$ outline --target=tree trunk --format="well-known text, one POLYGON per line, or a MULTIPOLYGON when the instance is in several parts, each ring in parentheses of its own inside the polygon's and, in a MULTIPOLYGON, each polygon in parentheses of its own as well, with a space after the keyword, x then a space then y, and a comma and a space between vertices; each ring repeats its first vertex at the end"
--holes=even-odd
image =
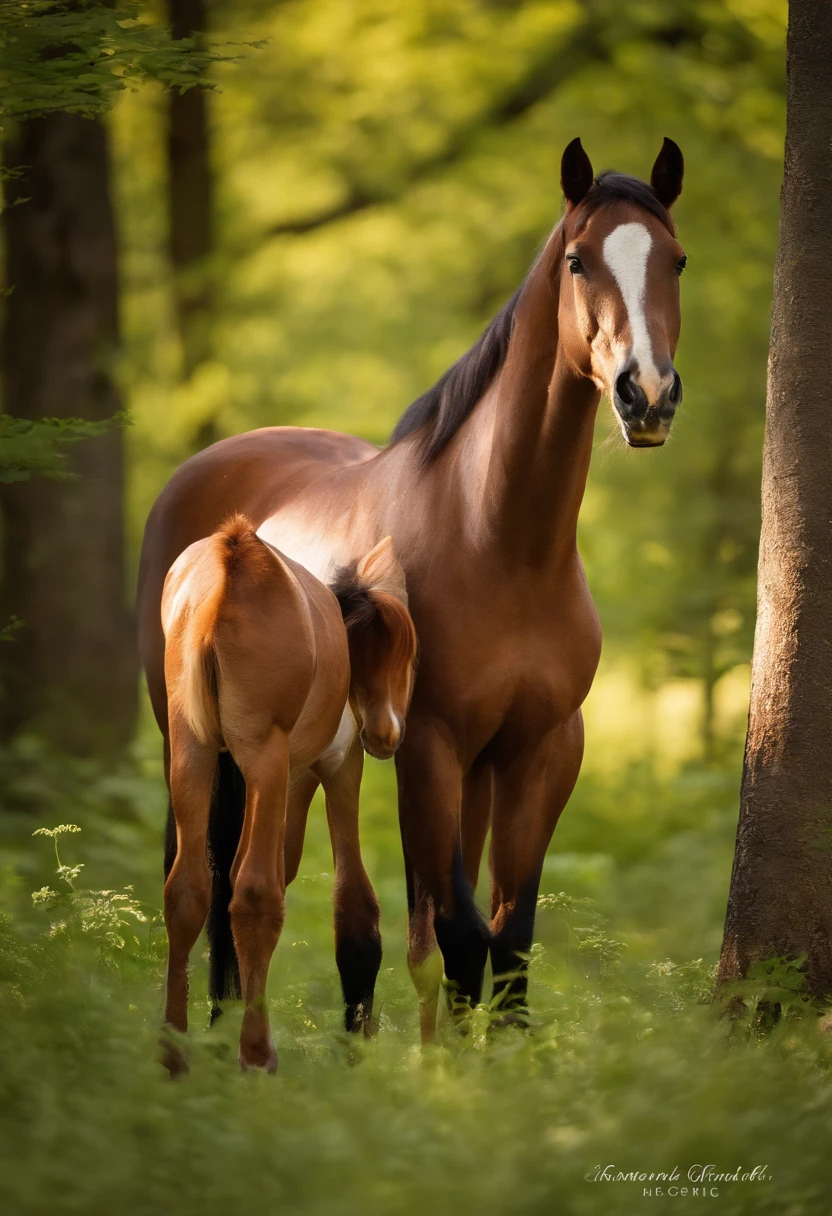
POLYGON ((832 994, 832 586, 832 481, 829 458, 832 412, 832 232, 828 205, 832 194, 832 72, 832 7, 827 0, 791 0, 787 52, 787 130, 779 241, 775 275, 762 492, 763 515, 759 567, 758 616, 738 834, 719 974, 720 982, 745 976, 751 962, 778 956, 795 959, 805 955, 808 990, 817 995, 832 994))
MULTIPOLYGON (((206 90, 195 86, 183 94, 174 89, 169 92, 168 127, 169 248, 174 278, 175 307, 182 354, 182 378, 187 380, 210 353, 210 333, 213 296, 210 261, 213 245, 212 205, 213 185, 209 155, 209 128, 206 90)), ((206 0, 168 0, 168 15, 174 37, 180 39, 200 36, 206 29, 206 0)))
MULTIPOLYGON (((57 746, 79 753, 119 749, 131 738, 137 707, 137 671, 132 616, 127 602, 123 508, 124 492, 124 433, 117 427, 105 436, 82 440, 67 464, 79 479, 58 482, 41 479, 0 488, 3 523, 2 621, 14 612, 25 623, 11 644, 0 646, 0 722, 5 736, 24 728, 39 732, 57 746)), ((122 407, 110 367, 118 339, 118 291, 115 228, 110 196, 108 138, 102 122, 57 112, 22 124, 7 143, 6 164, 22 175, 5 183, 6 206, 2 217, 7 285, 12 290, 5 302, 2 342, 3 410, 22 418, 74 417, 96 420, 109 418, 122 407)))

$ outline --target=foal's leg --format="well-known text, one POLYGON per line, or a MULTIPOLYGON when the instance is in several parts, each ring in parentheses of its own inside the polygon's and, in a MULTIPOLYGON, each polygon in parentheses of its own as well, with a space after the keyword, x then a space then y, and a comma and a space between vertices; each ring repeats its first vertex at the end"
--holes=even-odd
POLYGON ((524 745, 507 763, 495 765, 495 782, 490 861, 492 876, 491 903, 491 952, 495 996, 501 996, 500 1008, 514 1010, 518 1021, 525 1020, 527 984, 527 956, 532 944, 538 892, 544 857, 559 817, 573 789, 580 767, 583 751, 583 725, 580 711, 543 739, 524 745))
POLYGON ((296 776, 294 770, 291 775, 287 801, 286 832, 284 853, 285 859, 285 880, 287 887, 297 875, 301 860, 309 808, 319 784, 319 778, 308 769, 304 769, 296 776))
MULTIPOLYGON (((172 760, 170 768, 171 801, 176 831, 175 847, 164 889, 164 911, 169 945, 166 990, 165 1020, 168 1025, 183 1034, 187 1029, 188 983, 187 972, 189 956, 207 917, 210 900, 211 882, 207 859, 207 825, 217 756, 215 750, 199 744, 185 725, 174 718, 172 725, 172 760)), ((185 1070, 186 1064, 181 1052, 166 1036, 163 1042, 165 1064, 172 1076, 185 1070)))
POLYGON ((374 988, 382 956, 379 922, 380 912, 378 901, 362 862, 359 839, 359 799, 363 765, 363 749, 357 735, 342 765, 333 773, 322 776, 335 870, 335 879, 333 896, 336 960, 341 980, 345 1009, 345 1027, 348 1032, 362 1031, 369 1037, 375 1028, 372 1018, 374 988))
MULTIPOLYGON (((397 755, 400 822, 405 855, 433 905, 435 936, 441 951, 450 993, 457 1000, 474 1006, 480 1000, 489 939, 488 930, 474 902, 472 891, 464 873, 460 829, 462 774, 458 757, 438 727, 430 720, 411 714, 405 739, 397 755)), ((414 886, 414 911, 423 918, 426 910, 421 892, 414 886)))
POLYGON ((244 1068, 259 1068, 271 1073, 277 1069, 277 1055, 270 1030, 265 992, 269 964, 280 935, 285 915, 285 864, 284 857, 289 755, 288 736, 275 728, 257 748, 237 748, 234 755, 247 783, 244 832, 232 871, 231 925, 240 967, 242 996, 245 1004, 239 1051, 240 1064, 244 1068))

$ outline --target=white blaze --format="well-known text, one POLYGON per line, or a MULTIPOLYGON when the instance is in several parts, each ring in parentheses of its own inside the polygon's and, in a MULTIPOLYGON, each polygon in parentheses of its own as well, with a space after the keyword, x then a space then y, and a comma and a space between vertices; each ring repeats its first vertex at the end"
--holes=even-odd
POLYGON ((631 337, 631 355, 638 365, 637 379, 650 398, 656 399, 661 386, 661 378, 655 365, 650 337, 644 311, 644 300, 647 262, 653 241, 645 225, 635 222, 618 225, 606 238, 603 247, 603 255, 620 289, 629 320, 631 337))

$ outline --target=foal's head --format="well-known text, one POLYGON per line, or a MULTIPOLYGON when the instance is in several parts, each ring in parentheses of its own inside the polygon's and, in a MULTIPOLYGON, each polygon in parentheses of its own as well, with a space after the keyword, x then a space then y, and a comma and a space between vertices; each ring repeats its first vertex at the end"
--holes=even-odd
POLYGON ((340 604, 348 637, 351 668, 350 700, 359 722, 363 747, 375 758, 385 759, 393 755, 401 742, 413 685, 417 647, 415 628, 406 605, 407 600, 403 570, 395 556, 391 538, 387 537, 354 567, 340 570, 331 586, 340 604))
POLYGON ((631 447, 657 447, 665 441, 682 394, 681 380, 672 363, 680 332, 679 278, 686 260, 668 210, 682 190, 683 158, 677 144, 666 138, 652 171, 650 185, 619 173, 604 173, 594 180, 593 168, 578 138, 568 145, 562 159, 561 176, 567 207, 564 220, 559 315, 559 340, 574 367, 606 393, 614 406, 624 438, 631 447))

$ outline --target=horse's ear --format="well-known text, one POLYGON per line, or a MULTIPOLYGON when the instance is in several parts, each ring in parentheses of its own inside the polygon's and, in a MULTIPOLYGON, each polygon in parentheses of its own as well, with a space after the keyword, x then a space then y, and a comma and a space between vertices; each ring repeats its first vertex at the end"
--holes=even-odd
POLYGON ((581 202, 592 186, 594 178, 591 162, 582 146, 580 138, 576 137, 565 148, 561 163, 561 184, 568 207, 573 207, 581 202))
POLYGON ((681 193, 684 173, 684 162, 682 153, 679 147, 672 139, 665 137, 661 150, 652 168, 650 183, 653 190, 661 203, 669 209, 681 193))
POLYGON ((404 571, 395 554, 392 537, 387 536, 372 549, 358 564, 356 572, 357 580, 371 591, 376 590, 384 591, 400 600, 404 605, 408 604, 404 571))

